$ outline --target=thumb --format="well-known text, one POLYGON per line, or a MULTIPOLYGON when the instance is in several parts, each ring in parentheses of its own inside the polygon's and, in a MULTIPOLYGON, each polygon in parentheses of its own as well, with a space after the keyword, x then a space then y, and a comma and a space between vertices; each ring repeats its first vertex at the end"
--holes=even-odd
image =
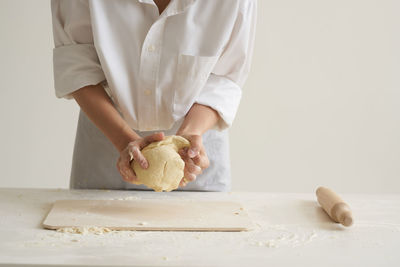
POLYGON ((153 142, 155 142, 163 140, 165 136, 163 132, 157 132, 159 133, 155 133, 151 135, 145 137, 144 140, 144 146, 145 146, 153 142))
POLYGON ((193 136, 190 140, 191 147, 188 149, 188 155, 191 159, 192 158, 196 157, 199 153, 201 148, 202 142, 201 136, 195 135, 197 136, 193 136))

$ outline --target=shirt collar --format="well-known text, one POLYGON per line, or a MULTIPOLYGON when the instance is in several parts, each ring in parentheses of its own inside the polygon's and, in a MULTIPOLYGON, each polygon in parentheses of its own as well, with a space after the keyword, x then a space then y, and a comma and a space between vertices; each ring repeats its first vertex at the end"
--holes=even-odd
MULTIPOLYGON (((175 15, 183 12, 191 5, 197 0, 171 0, 171 1, 167 7, 161 15, 162 17, 175 15)), ((137 0, 141 3, 156 5, 154 1, 152 0, 137 0)))

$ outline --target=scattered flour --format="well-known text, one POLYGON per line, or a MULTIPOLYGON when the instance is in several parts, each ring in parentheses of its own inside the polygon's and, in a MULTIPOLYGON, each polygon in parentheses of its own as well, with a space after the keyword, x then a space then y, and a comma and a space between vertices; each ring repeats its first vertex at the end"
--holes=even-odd
POLYGON ((308 237, 306 241, 306 243, 310 243, 312 240, 318 236, 315 230, 312 231, 312 232, 308 237))
POLYGON ((142 198, 135 196, 127 196, 129 197, 117 198, 111 198, 111 200, 139 200, 142 198))
POLYGON ((263 226, 259 227, 270 233, 267 238, 263 240, 260 236, 255 237, 252 244, 260 247, 277 248, 283 246, 296 247, 310 243, 319 236, 315 230, 308 233, 304 233, 298 234, 297 231, 290 230, 282 225, 269 225, 267 226, 263 226))
POLYGON ((258 247, 259 246, 263 246, 271 248, 275 248, 280 247, 277 244, 277 240, 271 239, 272 240, 268 240, 264 242, 260 241, 257 242, 258 247))
POLYGON ((79 234, 84 235, 89 233, 93 234, 100 235, 111 232, 113 232, 114 231, 106 227, 86 226, 88 227, 70 227, 60 228, 56 230, 57 232, 66 233, 79 234))

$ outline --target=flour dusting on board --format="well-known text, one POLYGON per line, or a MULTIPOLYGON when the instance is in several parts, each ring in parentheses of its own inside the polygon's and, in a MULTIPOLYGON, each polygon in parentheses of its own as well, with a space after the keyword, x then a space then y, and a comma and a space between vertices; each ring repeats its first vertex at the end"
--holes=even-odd
POLYGON ((278 248, 283 246, 296 247, 308 244, 318 237, 316 230, 312 230, 311 232, 305 231, 305 229, 292 229, 292 227, 289 228, 284 225, 269 225, 263 222, 256 222, 256 224, 265 234, 268 238, 264 238, 259 235, 255 235, 254 238, 251 238, 253 245, 260 247, 274 248, 278 248))
POLYGON ((76 234, 80 234, 84 235, 89 233, 98 235, 102 235, 102 234, 111 232, 114 231, 106 227, 87 226, 85 227, 68 227, 60 228, 56 230, 57 232, 66 233, 76 234))
POLYGON ((141 200, 141 198, 137 196, 130 196, 126 197, 112 198, 109 200, 141 200))

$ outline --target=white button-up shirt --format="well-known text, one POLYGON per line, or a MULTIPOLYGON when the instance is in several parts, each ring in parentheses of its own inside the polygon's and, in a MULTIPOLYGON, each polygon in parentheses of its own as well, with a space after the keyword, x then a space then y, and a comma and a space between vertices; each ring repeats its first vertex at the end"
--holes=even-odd
POLYGON ((217 111, 221 118, 217 128, 222 129, 231 125, 241 98, 241 89, 249 72, 254 40, 257 4, 256 0, 172 0, 161 15, 153 0, 52 0, 51 4, 55 47, 53 52, 55 88, 57 97, 71 98, 71 93, 85 86, 103 83, 107 92, 130 127, 141 131, 170 129, 174 123, 183 118, 194 103, 206 105, 217 111))

